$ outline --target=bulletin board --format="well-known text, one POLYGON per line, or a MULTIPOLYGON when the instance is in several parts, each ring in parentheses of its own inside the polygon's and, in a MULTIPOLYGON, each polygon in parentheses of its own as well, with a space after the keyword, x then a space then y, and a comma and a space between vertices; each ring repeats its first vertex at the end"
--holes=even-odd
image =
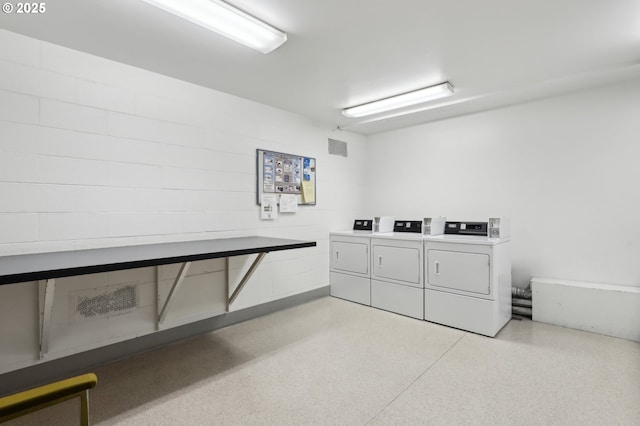
POLYGON ((316 158, 257 149, 257 204, 261 204, 262 195, 267 194, 272 195, 291 194, 296 195, 299 205, 316 205, 316 158))

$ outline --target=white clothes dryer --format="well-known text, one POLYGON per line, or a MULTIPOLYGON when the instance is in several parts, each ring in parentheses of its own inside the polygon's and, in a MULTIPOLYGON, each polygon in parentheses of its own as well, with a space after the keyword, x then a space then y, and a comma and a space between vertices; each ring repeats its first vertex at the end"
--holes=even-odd
POLYGON ((493 337, 511 319, 511 277, 510 238, 491 238, 487 236, 487 222, 447 222, 448 234, 424 237, 425 281, 424 308, 425 320, 493 337))

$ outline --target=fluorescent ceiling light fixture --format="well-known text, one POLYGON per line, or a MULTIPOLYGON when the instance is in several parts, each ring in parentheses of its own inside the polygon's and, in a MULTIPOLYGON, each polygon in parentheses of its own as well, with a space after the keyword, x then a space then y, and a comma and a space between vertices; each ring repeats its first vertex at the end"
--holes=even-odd
POLYGON ((446 82, 441 84, 424 88, 357 106, 344 109, 342 113, 345 117, 352 118, 362 117, 402 108, 445 97, 453 95, 453 87, 450 83, 446 82))
POLYGON ((287 41, 287 34, 220 0, 141 0, 147 3, 194 23, 263 53, 269 53, 287 41))

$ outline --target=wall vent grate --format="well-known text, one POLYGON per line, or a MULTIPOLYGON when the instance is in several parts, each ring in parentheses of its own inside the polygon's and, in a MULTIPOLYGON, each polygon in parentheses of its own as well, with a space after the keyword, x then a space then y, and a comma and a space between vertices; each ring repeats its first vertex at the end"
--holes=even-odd
POLYGON ((335 155, 339 155, 345 157, 349 156, 348 155, 347 148, 347 143, 342 141, 332 139, 328 139, 328 150, 329 154, 335 155))

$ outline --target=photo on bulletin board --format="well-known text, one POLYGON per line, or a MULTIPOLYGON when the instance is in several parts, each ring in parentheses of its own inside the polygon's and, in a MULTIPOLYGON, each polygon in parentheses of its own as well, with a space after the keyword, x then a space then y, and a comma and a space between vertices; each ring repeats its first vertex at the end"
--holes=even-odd
POLYGON ((295 195, 299 205, 316 205, 316 162, 315 158, 272 151, 257 149, 257 204, 261 205, 262 195, 295 195))

